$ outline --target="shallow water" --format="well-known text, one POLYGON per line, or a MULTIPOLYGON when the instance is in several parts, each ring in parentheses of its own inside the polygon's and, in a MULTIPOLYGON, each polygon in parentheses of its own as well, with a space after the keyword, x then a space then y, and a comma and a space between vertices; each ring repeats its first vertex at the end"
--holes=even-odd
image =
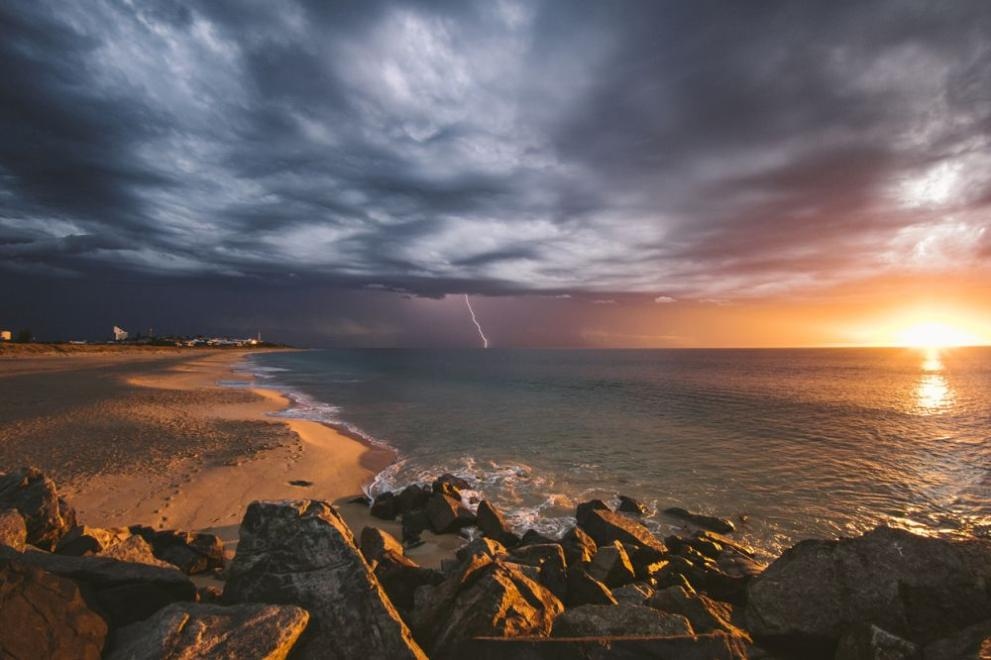
MULTIPOLYGON (((991 348, 970 348, 931 353, 910 349, 725 350, 332 350, 254 355, 246 366, 258 379, 291 393, 299 405, 287 413, 345 425, 398 450, 402 459, 379 476, 374 492, 450 471, 468 478, 479 493, 509 511, 512 523, 552 533, 566 526, 577 502, 592 497, 612 498, 619 492, 639 498, 658 510, 674 505, 735 519, 744 538, 773 555, 800 538, 857 534, 883 521, 928 533, 988 533, 991 508, 991 348)), ((654 516, 650 524, 666 534, 673 522, 654 516)))

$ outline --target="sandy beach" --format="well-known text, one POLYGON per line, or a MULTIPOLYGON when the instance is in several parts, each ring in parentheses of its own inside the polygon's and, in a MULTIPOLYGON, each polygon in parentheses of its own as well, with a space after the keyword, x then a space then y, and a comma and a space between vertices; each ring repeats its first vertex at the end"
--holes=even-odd
MULTIPOLYGON (((251 386, 251 377, 232 369, 248 352, 240 350, 157 350, 21 353, 0 358, 0 386, 6 394, 0 401, 0 464, 3 470, 33 464, 54 477, 84 523, 98 528, 142 524, 157 528, 207 531, 218 534, 234 549, 240 520, 250 501, 311 498, 335 502, 357 535, 367 523, 399 534, 399 524, 372 519, 364 505, 348 504, 377 473, 395 459, 392 451, 370 445, 319 422, 271 416, 292 404, 281 392, 251 386)), ((426 565, 434 564, 461 541, 424 534, 425 544, 409 554, 426 565)))

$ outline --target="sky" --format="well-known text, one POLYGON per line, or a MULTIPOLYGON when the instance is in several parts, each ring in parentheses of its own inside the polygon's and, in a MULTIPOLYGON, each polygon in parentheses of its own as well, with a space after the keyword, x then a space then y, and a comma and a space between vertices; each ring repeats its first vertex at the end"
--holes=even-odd
POLYGON ((31 328, 39 338, 108 338, 112 325, 161 333, 254 335, 315 346, 477 346, 481 342, 464 302, 467 293, 492 346, 791 346, 889 343, 906 325, 938 321, 983 342, 991 338, 991 10, 985 0, 797 3, 764 1, 524 2, 133 1, 47 2, 0 3, 0 327, 31 328))

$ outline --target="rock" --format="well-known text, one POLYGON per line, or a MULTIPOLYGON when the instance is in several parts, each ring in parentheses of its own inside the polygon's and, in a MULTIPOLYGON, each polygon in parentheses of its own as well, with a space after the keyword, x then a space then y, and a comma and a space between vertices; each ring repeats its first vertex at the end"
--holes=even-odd
POLYGON ((347 503, 354 504, 358 504, 367 506, 371 504, 371 499, 364 495, 360 495, 351 498, 347 500, 347 503))
POLYGON ((570 608, 554 620, 552 637, 590 637, 631 635, 636 636, 691 635, 694 631, 685 617, 664 612, 643 606, 629 605, 584 605, 570 608))
POLYGON ((224 545, 222 540, 214 534, 178 531, 179 530, 156 530, 149 527, 136 525, 128 528, 131 532, 144 538, 151 546, 155 556, 159 559, 175 566, 187 574, 194 575, 224 568, 224 545))
POLYGON ((598 549, 588 569, 589 575, 610 587, 618 587, 636 580, 636 575, 628 556, 622 544, 617 541, 612 544, 603 546, 598 549))
POLYGON ((78 584, 88 603, 114 628, 126 625, 145 618, 164 606, 177 601, 193 601, 196 596, 195 585, 176 568, 166 568, 138 563, 123 562, 104 557, 71 557, 30 550, 21 554, 0 546, 0 559, 11 559, 34 566, 53 574, 72 580, 78 584))
POLYGON ((429 641, 430 657, 437 659, 458 657, 457 647, 465 639, 482 636, 544 636, 549 635, 554 618, 564 610, 563 605, 550 591, 524 575, 518 566, 489 560, 487 564, 475 569, 471 580, 460 579, 454 597, 441 610, 436 610, 427 637, 429 641))
POLYGON ((671 613, 686 616, 696 633, 705 633, 717 631, 723 631, 744 637, 748 636, 732 624, 732 606, 711 599, 679 586, 671 586, 657 592, 647 600, 646 605, 650 607, 671 613))
POLYGON ((743 641, 723 633, 693 636, 561 638, 477 638, 465 640, 458 649, 455 656, 475 660, 503 660, 508 657, 517 660, 640 660, 647 658, 658 660, 745 660, 747 656, 746 647, 743 641))
POLYGON ((423 510, 416 510, 403 514, 401 522, 402 530, 402 541, 406 547, 415 547, 423 543, 420 539, 422 532, 430 528, 430 521, 427 513, 423 510))
POLYGON ((24 519, 16 509, 7 509, 0 512, 0 546, 7 546, 19 551, 25 548, 27 536, 27 529, 24 519))
POLYGON ((639 516, 643 516, 648 514, 649 510, 644 504, 637 500, 620 494, 618 497, 620 503, 616 511, 630 513, 639 516))
POLYGON ((213 585, 197 586, 197 593, 196 602, 204 604, 220 604, 222 601, 222 588, 213 585))
POLYGON ((445 494, 461 499, 460 491, 470 489, 470 484, 464 479, 453 475, 448 472, 435 479, 432 485, 432 492, 437 493, 445 494))
POLYGON ((510 561, 538 567, 539 571, 539 582, 548 589, 560 600, 565 600, 567 591, 567 566, 562 547, 557 543, 525 546, 510 550, 510 561))
POLYGON ((119 561, 145 564, 170 569, 174 568, 173 564, 160 560, 154 556, 152 547, 142 537, 134 535, 101 551, 97 556, 108 557, 119 561))
POLYGON ((114 635, 113 650, 106 656, 108 660, 158 660, 164 658, 255 658, 261 660, 282 660, 286 658, 307 626, 309 614, 297 606, 254 604, 227 606, 182 603, 170 605, 160 610, 147 620, 123 628, 114 635))
POLYGON ((666 551, 664 544, 652 535, 648 529, 641 524, 621 514, 606 510, 596 509, 587 512, 579 526, 600 546, 609 545, 616 541, 651 548, 662 553, 666 551))
POLYGON ((298 605, 310 611, 311 620, 305 637, 293 652, 299 658, 352 657, 424 658, 423 654, 356 546, 352 534, 337 512, 327 503, 309 500, 292 501, 251 503, 241 524, 238 551, 229 569, 223 600, 228 603, 260 602, 298 605))
POLYGON ((644 580, 648 579, 656 573, 663 569, 667 562, 665 558, 665 554, 656 547, 648 547, 632 544, 623 544, 638 579, 644 580))
POLYGON ((130 538, 132 534, 128 528, 97 528, 76 525, 63 536, 54 551, 61 555, 80 556, 96 555, 108 548, 130 538))
POLYGON ((574 527, 565 533, 560 542, 565 554, 566 559, 569 566, 578 563, 587 563, 591 561, 594 556, 597 549, 595 542, 588 534, 578 527, 574 527))
POLYGON ((0 559, 0 657, 13 659, 48 658, 74 658, 98 660, 103 650, 108 629, 106 622, 87 605, 78 587, 73 581, 16 560, 0 559))
POLYGON ((431 528, 437 534, 457 532, 461 528, 469 526, 475 523, 475 516, 458 499, 439 493, 434 493, 428 502, 426 509, 426 513, 429 519, 431 528))
POLYGON ((418 588, 425 585, 439 585, 445 578, 441 572, 431 569, 421 567, 414 561, 397 551, 389 549, 381 553, 372 565, 373 572, 392 603, 406 619, 414 606, 415 593, 418 588))
POLYGON ((411 484, 406 487, 399 493, 397 501, 398 512, 403 515, 411 511, 424 508, 425 507, 431 493, 431 489, 415 484, 411 484))
POLYGON ((890 660, 911 660, 917 658, 919 649, 915 644, 891 634, 872 624, 861 624, 851 629, 841 638, 833 660, 861 660, 865 659, 890 660))
POLYGON ((755 550, 751 547, 737 540, 729 538, 711 530, 699 530, 694 533, 694 538, 711 542, 716 543, 724 548, 729 548, 740 554, 753 559, 755 556, 755 550))
POLYGON ((934 642, 924 647, 922 655, 923 660, 986 660, 991 657, 991 619, 968 627, 946 638, 934 642))
POLYGON ((360 535, 360 548, 364 557, 369 564, 379 560, 385 551, 392 551, 399 555, 405 554, 402 544, 386 531, 377 528, 369 527, 364 527, 360 535))
POLYGON ((24 467, 5 474, 0 474, 0 510, 15 509, 23 517, 26 529, 26 543, 47 550, 53 550, 60 538, 76 524, 75 510, 59 497, 54 482, 36 468, 24 467))
POLYGON ((460 590, 476 580, 482 569, 493 563, 493 559, 482 553, 476 553, 466 558, 465 562, 458 562, 441 583, 433 586, 422 586, 414 592, 414 607, 409 620, 414 635, 421 645, 428 646, 432 639, 433 629, 443 621, 455 598, 460 590))
POLYGON ((648 599, 655 593, 654 589, 648 585, 643 583, 632 583, 614 589, 611 591, 617 603, 633 605, 644 605, 648 599))
POLYGON ((726 548, 719 556, 716 563, 719 569, 729 576, 735 578, 739 578, 749 582, 749 580, 758 576, 766 569, 766 565, 759 562, 752 558, 746 556, 731 548, 726 548))
POLYGON ((664 513, 670 516, 684 520, 719 533, 729 533, 735 531, 735 525, 728 519, 689 512, 688 510, 678 507, 670 507, 664 510, 664 513))
POLYGON ((579 606, 588 604, 603 605, 617 605, 617 600, 609 589, 602 583, 589 575, 584 567, 577 565, 572 565, 568 571, 567 594, 567 603, 569 607, 579 606))
POLYGON ((500 543, 490 538, 480 537, 455 551, 458 562, 463 562, 470 561, 478 556, 485 556, 493 559, 500 558, 504 558, 507 554, 506 548, 500 543))
POLYGON ((492 505, 487 500, 482 500, 478 505, 476 514, 479 527, 485 535, 500 542, 507 547, 511 547, 519 544, 520 540, 518 536, 512 532, 501 513, 492 505))
POLYGON ((584 523, 588 516, 592 511, 610 511, 609 507, 600 499, 595 499, 581 503, 576 507, 576 520, 579 526, 584 526, 584 523))
POLYGON ((385 492, 375 497, 370 510, 371 515, 384 520, 394 520, 399 512, 399 503, 394 493, 390 492, 385 492))
POLYGON ((544 545, 557 543, 556 540, 538 532, 535 530, 531 529, 526 531, 520 540, 519 545, 523 546, 532 545, 544 545))
POLYGON ((835 541, 802 541, 787 551, 748 585, 746 616, 749 630, 763 647, 779 643, 834 646, 847 628, 862 623, 871 623, 893 634, 921 645, 949 636, 961 628, 991 618, 991 595, 985 585, 991 583, 991 540, 954 541, 917 536, 905 531, 881 526, 858 538, 835 541))

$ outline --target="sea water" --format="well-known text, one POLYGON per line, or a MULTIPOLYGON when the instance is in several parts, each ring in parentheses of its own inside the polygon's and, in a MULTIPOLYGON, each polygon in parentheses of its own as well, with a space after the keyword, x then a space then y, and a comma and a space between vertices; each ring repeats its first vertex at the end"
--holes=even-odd
POLYGON ((612 500, 620 493, 640 499, 652 509, 646 522, 662 535, 674 531, 678 523, 657 512, 673 505, 733 519, 740 536, 772 556, 801 538, 850 536, 884 522, 927 534, 987 535, 991 521, 991 348, 960 348, 943 351, 904 349, 716 350, 325 350, 254 354, 244 366, 265 385, 282 389, 294 399, 294 407, 280 414, 326 421, 396 449, 400 458, 369 486, 372 494, 449 472, 468 478, 475 496, 492 500, 518 529, 557 533, 572 524, 575 504, 594 497, 612 500))

